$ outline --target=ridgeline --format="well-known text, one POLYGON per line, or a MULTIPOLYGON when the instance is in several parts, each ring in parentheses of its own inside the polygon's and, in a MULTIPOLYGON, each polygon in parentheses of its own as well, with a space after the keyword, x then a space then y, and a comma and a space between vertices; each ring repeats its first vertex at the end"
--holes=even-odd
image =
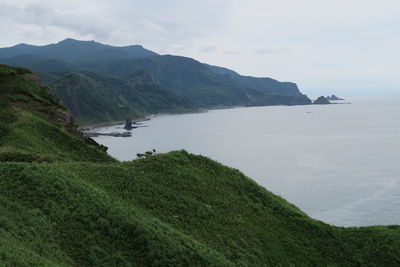
POLYGON ((119 162, 107 155, 104 147, 81 135, 69 113, 54 96, 50 95, 47 88, 39 85, 35 76, 28 70, 1 65, 0 71, 0 264, 13 266, 254 266, 398 266, 400 262, 400 226, 384 226, 353 228, 335 227, 310 218, 294 206, 261 187, 237 170, 229 168, 207 158, 182 151, 160 154, 129 162, 119 162))
POLYGON ((311 100, 306 96, 302 94, 295 83, 278 81, 270 78, 261 78, 242 76, 231 70, 201 63, 191 58, 168 55, 159 55, 138 45, 120 47, 107 45, 92 41, 82 41, 67 39, 58 43, 41 46, 22 44, 6 48, 0 48, 0 63, 34 70, 40 77, 43 82, 51 88, 50 92, 60 98, 63 103, 72 113, 80 126, 142 117, 149 114, 171 112, 176 113, 196 111, 203 108, 242 106, 287 105, 304 105, 311 104, 311 100))

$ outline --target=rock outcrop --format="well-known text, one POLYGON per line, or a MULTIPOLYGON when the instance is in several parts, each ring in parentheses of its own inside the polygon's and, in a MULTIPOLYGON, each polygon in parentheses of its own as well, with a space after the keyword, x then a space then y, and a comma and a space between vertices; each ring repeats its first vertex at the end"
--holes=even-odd
POLYGON ((313 102, 313 104, 331 104, 328 99, 323 96, 320 96, 318 99, 313 102))
POLYGON ((329 101, 334 101, 345 100, 341 98, 340 98, 333 94, 331 96, 327 96, 326 99, 329 101))
POLYGON ((133 129, 132 124, 133 123, 131 119, 126 119, 124 129, 129 130, 133 129))

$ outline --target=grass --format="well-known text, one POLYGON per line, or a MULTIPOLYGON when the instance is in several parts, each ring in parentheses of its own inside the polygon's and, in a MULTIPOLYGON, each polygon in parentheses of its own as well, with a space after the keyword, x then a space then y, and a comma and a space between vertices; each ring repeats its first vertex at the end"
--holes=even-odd
POLYGON ((59 100, 48 92, 48 88, 40 86, 32 77, 33 74, 27 70, 0 65, 0 158, 4 161, 68 161, 72 160, 77 161, 115 161, 111 157, 104 153, 105 148, 100 146, 91 139, 83 137, 76 129, 75 123, 68 111, 64 108, 59 100))
POLYGON ((159 154, 131 162, 118 162, 105 153, 104 148, 79 134, 73 122, 57 99, 48 94, 46 89, 33 82, 30 72, 0 65, 0 119, 0 265, 11 266, 400 266, 400 226, 382 226, 354 228, 335 227, 310 218, 296 207, 261 187, 237 170, 226 167, 203 156, 196 156, 184 151, 159 154))
POLYGON ((330 265, 353 266, 359 265, 394 266, 400 263, 400 230, 398 226, 386 227, 344 228, 331 226, 310 218, 291 204, 267 191, 236 170, 225 167, 205 157, 192 155, 183 150, 126 163, 83 163, 79 162, 51 163, 0 163, 1 223, 8 250, 23 244, 19 253, 25 253, 21 260, 49 262, 70 265, 155 265, 165 266, 190 265, 268 265, 301 266, 330 265))

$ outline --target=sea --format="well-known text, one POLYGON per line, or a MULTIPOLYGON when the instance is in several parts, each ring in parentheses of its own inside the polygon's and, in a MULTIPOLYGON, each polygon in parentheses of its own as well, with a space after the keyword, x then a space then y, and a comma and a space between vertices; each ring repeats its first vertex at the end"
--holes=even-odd
MULTIPOLYGON (((199 113, 174 115, 168 114, 151 116, 150 120, 142 122, 139 128, 133 129, 131 137, 98 136, 93 139, 109 148, 108 153, 121 161, 135 160, 136 154, 154 149, 160 153, 184 149, 191 153, 204 155, 230 167, 238 169, 269 191, 284 198, 315 219, 338 226, 360 226, 400 224, 400 96, 370 96, 368 97, 352 97, 331 105, 244 107, 206 111, 199 113)), ((98 133, 124 132, 123 125, 117 125, 93 129, 98 133)))

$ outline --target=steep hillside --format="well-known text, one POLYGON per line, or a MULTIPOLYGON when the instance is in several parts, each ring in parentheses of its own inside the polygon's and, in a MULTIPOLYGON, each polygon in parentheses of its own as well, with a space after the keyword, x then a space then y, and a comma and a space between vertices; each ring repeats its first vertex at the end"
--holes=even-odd
POLYGON ((0 166, 0 264, 7 266, 362 266, 398 266, 400 262, 400 226, 384 226, 357 228, 334 227, 312 219, 284 200, 261 187, 238 171, 221 165, 205 157, 192 155, 184 151, 155 155, 144 159, 121 163, 112 159, 92 141, 83 137, 77 132, 72 120, 56 98, 50 95, 47 88, 39 86, 35 77, 28 70, 0 66, 0 101, 1 105, 0 166))
POLYGON ((72 71, 76 68, 74 65, 68 62, 37 55, 28 54, 26 55, 20 55, 8 58, 0 58, 0 62, 7 65, 16 66, 27 68, 34 70, 37 72, 67 72, 72 71))
POLYGON ((127 115, 162 111, 175 112, 179 110, 186 110, 190 105, 203 108, 234 106, 285 105, 302 105, 311 104, 310 98, 302 94, 295 83, 282 82, 269 78, 259 78, 242 76, 228 69, 204 64, 190 58, 170 55, 161 56, 140 46, 115 47, 98 43, 93 41, 82 41, 67 39, 59 43, 43 46, 19 45, 13 47, 0 49, 0 63, 30 68, 37 72, 40 76, 53 90, 66 106, 70 108, 71 102, 75 103, 72 111, 80 124, 85 123, 114 120, 120 120, 120 114, 116 111, 115 99, 131 105, 127 110, 127 115), (144 97, 147 104, 140 104, 135 100, 144 98, 142 94, 136 94, 140 85, 128 86, 132 88, 130 96, 135 96, 133 100, 120 92, 126 92, 127 80, 135 79, 138 72, 144 72, 149 75, 153 83, 151 93, 144 97), (93 92, 98 98, 99 102, 108 102, 111 98, 110 105, 102 105, 98 110, 82 114, 76 110, 87 110, 87 101, 82 101, 76 92, 82 91, 85 96, 88 92, 87 84, 92 84, 97 92, 93 92), (114 80, 107 84, 107 93, 104 92, 105 80, 110 81, 110 75, 114 80), (80 83, 75 83, 77 75, 87 81, 80 83), (166 94, 172 102, 170 106, 165 105, 166 94), (97 79, 92 79, 94 72, 97 79), (63 86, 61 94, 59 85, 63 86), (89 78, 87 72, 92 72, 89 78), (99 99, 103 96, 109 99, 99 99), (182 105, 185 98, 187 103, 182 105), (72 88, 68 85, 74 84, 72 88), (162 102, 162 107, 158 106, 162 102))
POLYGON ((144 71, 139 71, 126 79, 122 79, 90 72, 70 73, 59 76, 47 78, 52 93, 62 99, 63 103, 72 113, 77 119, 78 124, 82 125, 98 123, 121 120, 128 118, 138 118, 149 114, 171 112, 179 113, 183 112, 196 111, 198 107, 189 100, 184 98, 169 90, 165 89, 154 83, 148 75, 144 71))
POLYGON ((296 84, 291 82, 280 82, 276 80, 269 78, 260 78, 248 76, 243 76, 233 71, 226 68, 204 64, 208 68, 214 73, 220 75, 220 79, 228 83, 234 84, 238 84, 244 87, 249 88, 263 92, 267 92, 271 94, 286 96, 303 96, 296 84))
POLYGON ((129 59, 99 62, 81 63, 80 68, 102 73, 103 75, 110 74, 125 78, 130 76, 140 70, 144 70, 151 75, 154 82, 191 100, 201 107, 230 106, 240 105, 244 106, 267 105, 294 105, 311 104, 311 101, 305 96, 301 94, 296 84, 292 83, 284 83, 268 78, 260 78, 246 77, 238 75, 226 75, 215 72, 204 64, 190 58, 176 56, 167 55, 163 56, 157 56, 138 59, 129 59))
POLYGON ((67 109, 61 104, 59 100, 48 92, 48 88, 40 86, 38 78, 29 71, 21 68, 11 68, 0 64, 0 160, 15 161, 60 161, 71 160, 94 161, 115 161, 102 151, 106 148, 99 145, 91 139, 84 137, 81 133, 77 131, 74 120, 67 109))
POLYGON ((1 226, 0 259, 13 265, 28 263, 39 266, 45 264, 142 266, 154 265, 173 266, 213 265, 218 266, 250 265, 313 266, 339 265, 344 266, 394 266, 400 263, 400 227, 337 228, 311 219, 290 204, 260 187, 235 169, 230 169, 203 157, 194 156, 182 151, 127 163, 113 163, 105 164, 87 163, 31 164, 9 163, 0 164, 0 214, 1 226))

